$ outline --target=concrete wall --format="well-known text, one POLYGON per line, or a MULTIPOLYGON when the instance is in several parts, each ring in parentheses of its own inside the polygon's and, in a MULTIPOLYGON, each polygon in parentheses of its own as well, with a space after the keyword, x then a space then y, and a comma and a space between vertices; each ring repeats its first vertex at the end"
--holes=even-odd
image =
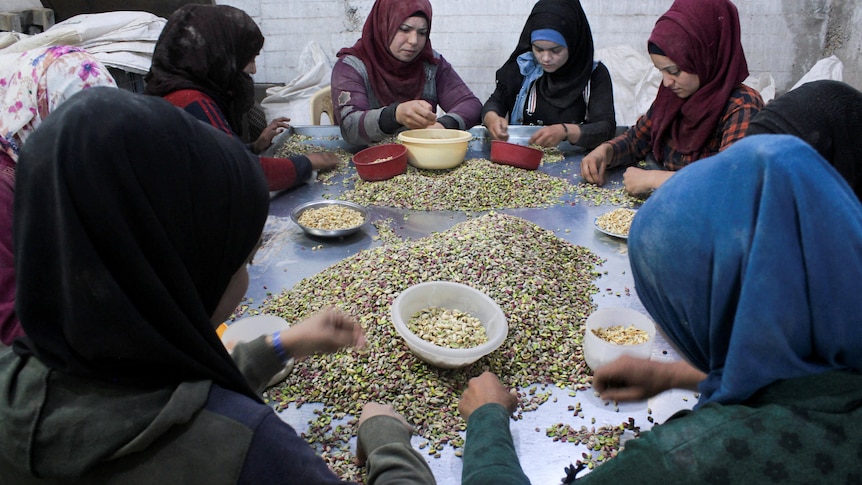
MULTIPOLYGON (((844 63, 844 80, 862 90, 862 30, 862 3, 854 0, 735 0, 740 13, 743 43, 752 75, 772 74, 778 94, 788 89, 819 60, 834 54, 844 63)), ((359 36, 373 0, 216 0, 220 4, 233 5, 246 11, 257 21, 266 37, 264 50, 258 60, 258 74, 254 77, 257 83, 285 83, 298 76, 299 56, 309 41, 316 41, 333 59, 338 48, 351 45, 359 36)), ((492 92, 495 72, 514 47, 524 21, 535 2, 531 0, 433 0, 434 13, 431 39, 434 47, 448 59, 483 102, 492 92)), ((626 44, 645 54, 646 40, 656 20, 671 4, 673 0, 581 0, 590 21, 597 50, 626 44)))

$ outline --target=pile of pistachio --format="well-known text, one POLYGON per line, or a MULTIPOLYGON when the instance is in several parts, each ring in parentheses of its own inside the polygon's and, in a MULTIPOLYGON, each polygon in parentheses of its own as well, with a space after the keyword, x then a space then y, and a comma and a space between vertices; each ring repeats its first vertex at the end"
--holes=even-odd
POLYGON ((412 241, 394 241, 360 252, 264 301, 258 310, 296 322, 331 304, 355 316, 364 327, 369 344, 362 350, 355 349, 305 359, 296 364, 293 372, 284 383, 268 390, 268 397, 277 409, 307 403, 323 403, 323 410, 318 413, 304 436, 342 478, 362 481, 362 471, 353 465, 349 439, 355 435, 355 419, 367 401, 389 403, 411 423, 422 438, 421 451, 436 458, 448 446, 459 456, 466 424, 457 411, 458 400, 469 379, 486 370, 494 371, 507 386, 524 390, 516 417, 540 407, 550 396, 550 392, 536 392, 538 387, 555 385, 573 392, 587 388, 592 380, 583 359, 582 344, 586 318, 594 309, 591 296, 599 291, 594 283, 602 260, 588 249, 568 243, 551 232, 521 218, 493 212, 455 225, 451 229, 412 241), (389 307, 400 292, 413 285, 437 279, 467 284, 487 294, 499 304, 509 323, 508 335, 501 348, 467 367, 451 370, 435 368, 417 359, 394 330, 389 307))

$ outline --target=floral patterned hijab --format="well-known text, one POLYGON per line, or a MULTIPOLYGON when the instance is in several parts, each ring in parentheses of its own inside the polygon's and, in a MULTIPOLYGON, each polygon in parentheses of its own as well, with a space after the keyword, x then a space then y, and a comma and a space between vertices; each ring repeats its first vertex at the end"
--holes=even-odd
POLYGON ((0 112, 0 148, 17 164, 19 151, 29 136, 56 107, 77 92, 95 86, 116 86, 115 81, 104 66, 89 53, 80 48, 69 46, 52 46, 23 52, 8 61, 4 58, 3 66, 0 70, 0 104, 4 108, 0 112))

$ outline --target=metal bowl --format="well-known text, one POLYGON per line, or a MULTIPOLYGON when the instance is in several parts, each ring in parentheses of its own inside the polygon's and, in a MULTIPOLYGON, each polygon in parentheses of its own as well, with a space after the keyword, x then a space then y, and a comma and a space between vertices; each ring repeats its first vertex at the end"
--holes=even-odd
POLYGON ((320 200, 316 201, 308 202, 296 207, 291 213, 291 218, 302 230, 308 234, 320 237, 344 237, 358 232, 368 221, 368 212, 366 208, 361 205, 352 202, 340 200, 320 200), (304 225, 299 222, 300 217, 304 211, 324 207, 331 205, 337 205, 352 209, 361 213, 363 218, 363 222, 356 226, 348 228, 328 230, 310 227, 304 225))

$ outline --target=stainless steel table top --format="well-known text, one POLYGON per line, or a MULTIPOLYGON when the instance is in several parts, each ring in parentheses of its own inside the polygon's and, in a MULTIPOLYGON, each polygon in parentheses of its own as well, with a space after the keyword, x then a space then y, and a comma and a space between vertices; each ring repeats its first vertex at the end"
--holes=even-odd
MULTIPOLYGON (((586 447, 554 442, 544 434, 545 429, 559 423, 568 423, 574 427, 587 426, 617 425, 632 416, 643 431, 651 426, 648 417, 660 423, 678 410, 692 407, 697 400, 692 392, 677 390, 666 392, 647 401, 619 404, 617 408, 598 399, 590 389, 571 397, 568 390, 553 389, 557 402, 549 400, 536 411, 523 413, 523 419, 510 423, 522 466, 534 484, 556 484, 564 475, 563 468, 579 459, 586 447), (574 417, 567 406, 580 402, 585 419, 574 417)), ((306 235, 290 218, 291 209, 303 203, 322 198, 336 198, 345 187, 339 182, 329 185, 313 182, 274 196, 271 201, 270 214, 264 233, 264 244, 249 270, 250 284, 247 294, 249 307, 256 308, 269 293, 277 295, 302 279, 318 273, 335 263, 362 250, 382 244, 375 240, 376 230, 370 223, 356 234, 339 239, 324 239, 306 235)), ((598 307, 628 307, 646 313, 636 294, 628 260, 626 241, 603 234, 594 228, 594 219, 615 206, 595 206, 567 196, 561 204, 550 208, 496 210, 523 218, 552 231, 561 238, 575 244, 587 247, 605 260, 596 284, 600 291, 593 298, 598 307)), ((369 210, 370 220, 392 218, 395 232, 402 238, 416 239, 447 229, 469 217, 467 213, 455 211, 417 211, 371 206, 369 210)), ((276 139, 270 154, 293 133, 312 136, 308 143, 355 152, 359 149, 342 142, 337 126, 294 127, 276 139)), ((584 152, 568 144, 560 144, 566 159, 557 163, 545 164, 538 170, 576 182, 581 182, 579 164, 584 152)), ((448 448, 440 458, 427 458, 440 484, 456 484, 460 482, 461 460, 448 448)), ((291 406, 279 415, 300 432, 306 428, 315 406, 305 405, 299 411, 291 406)), ((488 158, 490 147, 484 128, 476 127, 466 156, 488 158)), ((678 355, 659 336, 652 360, 676 360, 678 355)), ((525 144, 535 127, 510 127, 510 141, 525 144)), ((621 187, 622 172, 611 173, 608 187, 621 187)), ((422 440, 414 436, 414 446, 422 440)))

